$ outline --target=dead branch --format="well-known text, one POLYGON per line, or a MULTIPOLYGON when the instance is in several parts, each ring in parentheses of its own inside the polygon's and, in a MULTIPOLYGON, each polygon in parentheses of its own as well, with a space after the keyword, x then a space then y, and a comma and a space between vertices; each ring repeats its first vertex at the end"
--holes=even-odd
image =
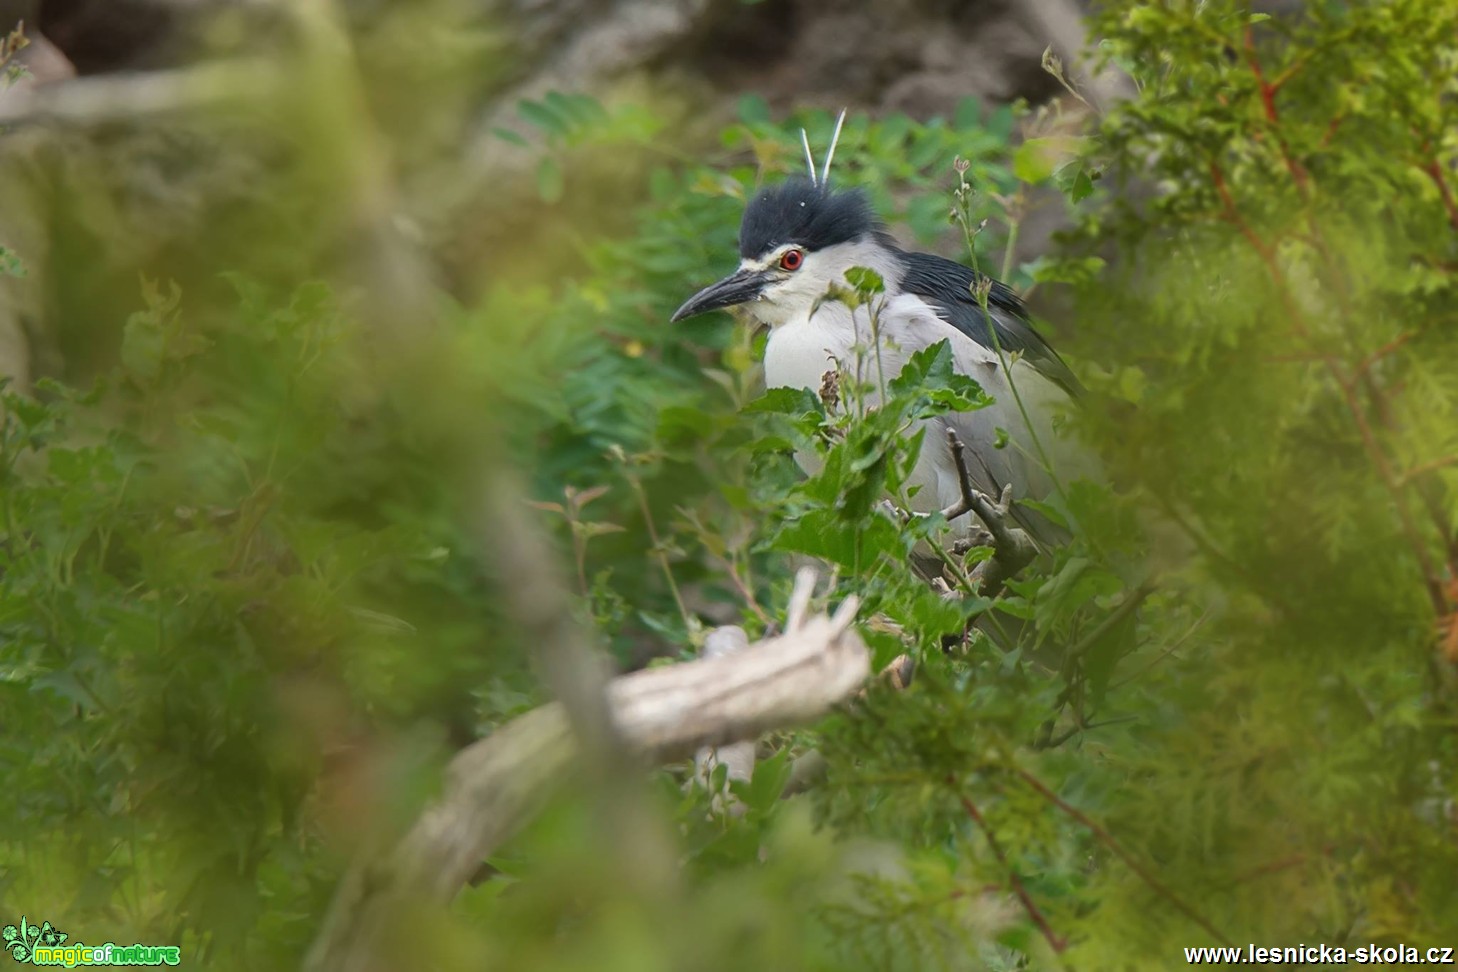
MULTIPOLYGON (((695 781, 706 788, 711 786, 715 769, 722 764, 726 771, 726 782, 748 782, 752 778, 756 760, 756 743, 752 738, 720 746, 701 747, 695 755, 695 781)), ((704 658, 716 658, 739 652, 749 647, 748 637, 741 627, 735 626, 723 626, 712 631, 706 640, 702 654, 704 658)), ((713 800, 716 811, 738 816, 744 812, 744 805, 732 793, 714 794, 713 800)))
POLYGON ((1031 537, 1011 520, 1012 490, 1010 485, 1004 486, 1000 497, 995 501, 977 489, 967 466, 964 445, 953 429, 948 428, 947 437, 958 474, 961 500, 941 511, 948 522, 969 512, 976 515, 992 538, 994 553, 992 558, 977 565, 971 578, 982 591, 996 592, 1008 578, 1014 576, 1037 556, 1037 547, 1031 537))
MULTIPOLYGON (((381 935, 404 904, 450 901, 487 855, 515 832, 567 774, 580 754, 564 708, 554 702, 529 712, 461 752, 448 767, 443 795, 391 849, 356 862, 345 875, 304 965, 309 972, 347 972, 392 967, 381 957, 381 935)), ((611 680, 604 695, 622 746, 642 762, 661 763, 687 757, 700 748, 754 739, 763 732, 813 720, 852 695, 869 675, 869 652, 851 626, 859 603, 852 596, 831 616, 806 617, 806 608, 797 604, 799 624, 782 635, 722 656, 637 672, 611 680)))
POLYGON ((278 91, 278 69, 261 60, 233 60, 127 75, 110 75, 69 79, 28 87, 0 105, 0 125, 15 126, 50 122, 83 127, 132 120, 155 115, 195 111, 259 98, 263 94, 278 91))

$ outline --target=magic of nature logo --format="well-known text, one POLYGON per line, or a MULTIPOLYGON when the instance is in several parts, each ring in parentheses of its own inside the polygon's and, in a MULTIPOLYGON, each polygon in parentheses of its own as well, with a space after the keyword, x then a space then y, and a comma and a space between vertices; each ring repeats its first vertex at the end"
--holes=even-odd
POLYGON ((3 947, 17 963, 41 966, 59 966, 68 968, 91 966, 179 965, 182 951, 179 946, 119 945, 110 942, 93 946, 78 942, 68 943, 69 935, 46 921, 37 926, 22 915, 18 924, 6 924, 0 931, 3 947))

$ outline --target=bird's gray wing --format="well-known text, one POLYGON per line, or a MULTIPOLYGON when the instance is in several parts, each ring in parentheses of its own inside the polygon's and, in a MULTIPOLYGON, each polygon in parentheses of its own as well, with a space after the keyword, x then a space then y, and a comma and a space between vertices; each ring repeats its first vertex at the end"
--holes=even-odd
MULTIPOLYGON (((1029 422, 1039 427, 1038 437, 1047 448, 1054 446, 1050 416, 1067 401, 1065 391, 1024 356, 1007 370, 994 351, 954 325, 933 302, 913 293, 903 293, 886 304, 880 322, 881 332, 900 357, 945 340, 950 344, 956 371, 977 381, 993 400, 984 408, 941 415, 931 421, 933 430, 922 449, 931 451, 937 470, 937 497, 943 507, 956 501, 958 477, 944 438, 948 430, 955 432, 963 447, 969 475, 976 488, 996 500, 1005 485, 1012 485, 1015 500, 1046 499, 1054 485, 1037 454, 1029 422), (1012 392, 1011 381, 1017 381, 1017 395, 1012 392)), ((1015 503, 1011 514, 1037 540, 1052 544, 1067 539, 1047 517, 1015 503)))
POLYGON ((1031 365, 1071 397, 1077 398, 1084 393, 1083 386, 1049 344, 1030 324, 1026 310, 1016 293, 1000 282, 992 279, 985 314, 973 293, 974 285, 983 277, 970 268, 936 255, 906 252, 901 255, 904 271, 902 290, 915 294, 937 310, 943 319, 986 348, 994 347, 988 323, 989 316, 997 336, 997 345, 1005 352, 1020 352, 1031 365))
MULTIPOLYGON (((1005 463, 990 463, 987 443, 976 443, 967 448, 966 435, 969 430, 959 427, 965 424, 957 414, 944 417, 949 427, 953 428, 964 441, 964 454, 971 479, 978 489, 996 502, 1000 499, 1002 490, 1011 478, 1005 463)), ((1018 501, 1036 497, 1014 495, 1010 513, 1014 521, 1042 546, 1059 546, 1067 543, 1071 536, 1068 531, 1051 520, 1041 512, 1027 507, 1018 501)), ((1015 494, 1018 485, 1014 483, 1015 494)))

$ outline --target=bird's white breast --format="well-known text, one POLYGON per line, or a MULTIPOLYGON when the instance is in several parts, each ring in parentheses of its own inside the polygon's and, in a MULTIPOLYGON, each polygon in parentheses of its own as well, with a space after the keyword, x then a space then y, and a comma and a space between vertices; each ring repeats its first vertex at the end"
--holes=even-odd
POLYGON ((833 371, 850 357, 854 341, 854 330, 849 326, 849 314, 844 322, 831 322, 831 315, 823 312, 812 316, 802 316, 772 330, 767 343, 764 363, 766 385, 771 388, 780 387, 818 389, 826 372, 833 371))
MULTIPOLYGON (((880 377, 890 380, 900 373, 910 354, 946 339, 950 343, 957 371, 978 381, 995 402, 985 409, 926 420, 927 435, 910 484, 919 488, 910 505, 923 512, 944 508, 960 499, 960 482, 945 443, 946 430, 954 428, 974 459, 973 475, 982 490, 993 492, 1009 481, 1020 498, 1042 496, 1047 480, 1029 459, 1030 436, 994 350, 984 347, 945 321, 917 296, 904 294, 889 299, 877 309, 873 343, 871 314, 865 306, 853 312, 838 302, 823 302, 813 314, 795 317, 770 332, 764 363, 767 386, 820 390, 826 371, 838 370, 871 387, 867 403, 873 405, 880 377), (1014 442, 999 449, 994 447, 1003 429, 1014 442)), ((1026 363, 1017 363, 1012 370, 1020 394, 1034 416, 1044 412, 1061 393, 1026 363)), ((797 455, 800 465, 813 475, 819 466, 814 455, 797 455)), ((973 526, 970 517, 955 525, 964 530, 973 526)))

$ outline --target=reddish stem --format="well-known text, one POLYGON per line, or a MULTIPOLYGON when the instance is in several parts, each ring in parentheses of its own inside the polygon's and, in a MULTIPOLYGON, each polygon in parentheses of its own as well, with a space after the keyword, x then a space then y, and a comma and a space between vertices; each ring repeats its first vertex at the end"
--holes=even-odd
POLYGON ((1211 160, 1210 169, 1213 182, 1224 207, 1226 218, 1236 226, 1267 263, 1273 259, 1273 254, 1269 253, 1266 244, 1239 215, 1222 170, 1217 162, 1211 160))
MULTIPOLYGON (((1239 884, 1269 876, 1307 863, 1312 856, 1305 853, 1298 853, 1288 857, 1248 870, 1237 875, 1232 879, 1231 884, 1239 884)), ((1320 855, 1325 856, 1331 856, 1335 845, 1326 845, 1320 849, 1320 855)))
POLYGON ((1431 158, 1424 167, 1424 170, 1434 182, 1438 189, 1449 218, 1450 224, 1458 231, 1458 204, 1448 183, 1442 167, 1436 158, 1431 158))
MULTIPOLYGON (((958 798, 969 816, 982 832, 999 863, 1008 874, 1013 889, 1030 918, 1054 952, 1061 955, 1067 949, 1067 942, 1055 933, 1029 894, 1016 870, 1012 867, 989 825, 975 804, 965 795, 959 792, 958 798)), ((955 779, 949 776, 947 781, 955 787, 955 779)))
POLYGON ((1363 375, 1378 361, 1400 348, 1416 335, 1412 332, 1406 332, 1367 355, 1354 369, 1354 377, 1363 375))
POLYGON ((1233 884, 1240 884, 1275 874, 1303 864, 1307 861, 1307 854, 1296 854, 1281 860, 1262 865, 1237 875, 1232 881, 1233 884))
POLYGON ((1116 856, 1153 890, 1221 943, 1228 946, 1232 943, 1207 919, 1186 903, 1171 889, 1160 881, 1141 864, 1104 828, 1075 807, 1065 801, 1035 777, 1023 769, 1018 768, 1014 771, 1038 793, 1092 833, 1098 841, 1116 856))
POLYGON ((1275 123, 1278 117, 1274 99, 1276 89, 1266 80, 1255 49, 1252 29, 1248 24, 1244 33, 1244 42, 1247 61, 1251 68, 1258 82, 1263 104, 1268 121, 1275 123))
MULTIPOLYGON (((1437 573, 1416 526, 1398 480, 1372 428, 1356 390, 1357 377, 1346 375, 1334 355, 1322 355, 1322 360, 1338 388, 1359 432, 1364 448, 1393 501, 1403 531, 1416 558, 1435 611, 1441 615, 1445 608, 1437 573)), ((1224 215, 1245 237, 1260 256, 1274 285, 1285 312, 1297 336, 1309 341, 1310 330, 1305 321, 1305 316, 1291 294, 1290 288, 1273 249, 1241 216, 1218 163, 1212 160, 1210 167, 1213 182, 1224 207, 1224 215)))
POLYGON ((1267 81, 1254 44, 1252 28, 1247 25, 1244 36, 1246 59, 1257 82, 1266 119, 1271 126, 1285 164, 1299 190, 1304 194, 1307 190, 1308 176, 1304 167, 1291 156, 1289 149, 1279 131, 1279 116, 1275 101, 1278 85, 1267 81))
POLYGON ((1438 469, 1447 467, 1458 463, 1458 455, 1448 455, 1418 465, 1408 470, 1402 474, 1401 480, 1405 483, 1438 469))

